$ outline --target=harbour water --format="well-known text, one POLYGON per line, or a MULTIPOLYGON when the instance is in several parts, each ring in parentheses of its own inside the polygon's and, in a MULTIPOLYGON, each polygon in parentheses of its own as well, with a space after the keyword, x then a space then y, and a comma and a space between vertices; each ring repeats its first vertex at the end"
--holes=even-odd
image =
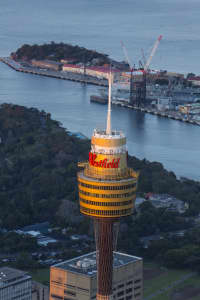
MULTIPOLYGON (((66 1, 62 0, 58 2, 52 0, 44 1, 35 0, 34 4, 24 0, 15 1, 9 0, 2 0, 0 15, 0 56, 6 56, 21 45, 25 43, 41 43, 53 41, 61 41, 76 44, 108 53, 115 59, 123 59, 123 53, 120 47, 120 40, 124 41, 131 55, 132 61, 140 59, 141 48, 149 49, 158 35, 162 33, 164 37, 152 64, 156 68, 168 69, 174 71, 187 72, 198 72, 199 51, 200 45, 198 29, 200 25, 199 15, 200 3, 194 0, 170 0, 166 1, 160 0, 145 1, 117 0, 118 6, 114 0, 91 1, 85 0, 66 1)), ((58 120, 67 128, 72 131, 81 132, 87 136, 91 136, 94 127, 105 127, 106 106, 89 102, 90 94, 96 94, 98 87, 88 86, 73 82, 15 72, 7 66, 0 63, 0 103, 9 102, 45 110, 51 113, 53 118, 58 120)), ((173 171, 178 175, 200 180, 200 142, 199 138, 200 127, 143 113, 114 106, 112 110, 112 120, 114 128, 123 130, 127 136, 129 152, 137 157, 162 162, 167 169, 173 171)))

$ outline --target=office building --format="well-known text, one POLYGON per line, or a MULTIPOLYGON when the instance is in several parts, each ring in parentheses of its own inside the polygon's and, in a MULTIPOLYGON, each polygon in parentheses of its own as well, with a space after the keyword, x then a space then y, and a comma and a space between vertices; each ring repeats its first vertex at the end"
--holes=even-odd
MULTIPOLYGON (((96 251, 85 255, 68 260, 57 264, 51 267, 50 272, 50 300, 95 300, 97 291, 97 276, 96 251)), ((143 300, 143 264, 142 259, 137 257, 118 252, 114 252, 113 259, 113 283, 112 294, 113 300, 143 300)))
POLYGON ((15 269, 8 267, 1 267, 0 270, 0 300, 31 300, 32 296, 32 281, 31 276, 30 276, 25 272, 15 269))

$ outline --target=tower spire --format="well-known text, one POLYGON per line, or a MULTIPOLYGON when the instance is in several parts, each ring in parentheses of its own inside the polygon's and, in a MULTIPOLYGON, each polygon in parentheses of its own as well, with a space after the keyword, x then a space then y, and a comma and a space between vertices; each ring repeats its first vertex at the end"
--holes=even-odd
POLYGON ((108 104, 107 119, 107 123, 106 134, 109 135, 111 134, 111 97, 112 81, 112 75, 111 70, 110 68, 110 73, 108 75, 109 90, 108 95, 108 104))

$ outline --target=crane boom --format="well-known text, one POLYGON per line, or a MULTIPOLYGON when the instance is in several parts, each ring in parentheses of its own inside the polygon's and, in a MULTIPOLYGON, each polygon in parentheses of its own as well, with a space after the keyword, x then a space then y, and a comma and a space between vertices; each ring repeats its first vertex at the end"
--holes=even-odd
POLYGON ((130 70, 133 70, 133 66, 129 57, 128 54, 127 50, 123 42, 121 40, 121 44, 124 54, 125 58, 129 66, 130 70))
POLYGON ((154 56, 160 41, 161 41, 162 37, 162 35, 160 35, 156 41, 153 47, 150 55, 144 67, 144 71, 148 71, 147 70, 149 67, 153 57, 154 56))

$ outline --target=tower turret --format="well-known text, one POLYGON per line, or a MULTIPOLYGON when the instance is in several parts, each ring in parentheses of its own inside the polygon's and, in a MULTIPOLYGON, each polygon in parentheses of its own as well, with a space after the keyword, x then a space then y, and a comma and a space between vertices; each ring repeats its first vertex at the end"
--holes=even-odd
POLYGON ((126 138, 122 131, 113 131, 111 128, 111 75, 109 78, 109 98, 108 105, 107 130, 101 130, 95 129, 91 141, 91 149, 89 155, 89 161, 83 164, 79 164, 80 167, 84 167, 84 169, 78 173, 78 182, 80 209, 81 213, 88 216, 93 217, 95 226, 97 257, 97 266, 98 272, 97 276, 98 282, 97 295, 97 299, 105 300, 109 299, 112 294, 112 276, 113 254, 114 246, 117 236, 115 224, 119 221, 121 217, 131 215, 133 211, 137 185, 138 173, 129 168, 127 164, 127 159, 126 138))

